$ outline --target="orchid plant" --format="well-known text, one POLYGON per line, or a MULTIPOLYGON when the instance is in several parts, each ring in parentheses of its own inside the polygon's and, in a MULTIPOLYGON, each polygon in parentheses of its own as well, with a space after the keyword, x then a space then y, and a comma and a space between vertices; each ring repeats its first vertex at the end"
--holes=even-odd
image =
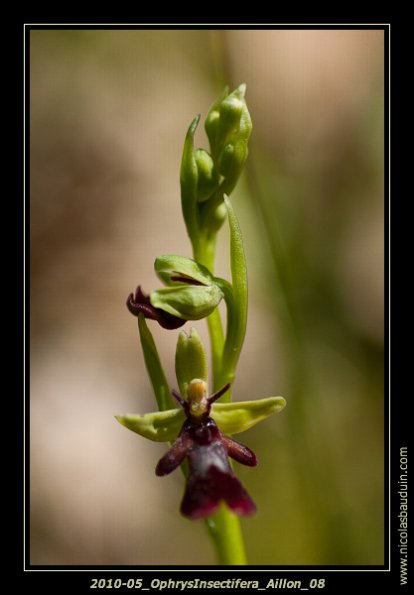
POLYGON ((194 136, 201 117, 196 117, 190 125, 185 140, 180 174, 182 210, 193 252, 193 259, 175 255, 162 256, 155 259, 155 273, 166 286, 146 295, 140 286, 127 298, 127 307, 138 319, 138 327, 146 366, 158 405, 158 411, 142 415, 132 414, 117 416, 118 421, 129 429, 150 440, 170 443, 170 448, 157 464, 155 472, 159 477, 168 474, 181 465, 186 481, 180 512, 189 519, 204 518, 217 550, 219 564, 247 564, 238 515, 252 515, 256 510, 255 504, 234 473, 229 457, 247 466, 257 466, 257 456, 247 447, 234 440, 230 435, 244 431, 286 406, 283 397, 270 397, 253 401, 235 402, 231 401, 231 391, 246 330, 247 314, 247 272, 240 227, 229 198, 241 174, 248 152, 248 143, 252 126, 245 99, 245 85, 241 85, 229 94, 227 87, 211 108, 204 122, 211 150, 194 149, 194 136), (169 331, 178 329, 187 322, 207 318, 211 347, 212 372, 210 382, 215 392, 209 397, 207 357, 204 346, 196 329, 179 333, 175 357, 175 366, 179 392, 170 389, 154 340, 146 320, 153 320, 169 331), (214 266, 217 234, 227 218, 230 231, 231 282, 214 276, 214 266), (227 321, 224 331, 218 306, 223 299, 226 305, 227 321))

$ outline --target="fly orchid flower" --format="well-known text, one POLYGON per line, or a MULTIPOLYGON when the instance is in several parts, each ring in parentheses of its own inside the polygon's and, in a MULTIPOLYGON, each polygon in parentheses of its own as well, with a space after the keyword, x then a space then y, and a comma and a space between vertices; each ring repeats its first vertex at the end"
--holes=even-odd
POLYGON ((207 397, 207 383, 200 379, 193 379, 188 386, 186 400, 182 399, 176 392, 172 391, 174 397, 183 408, 187 418, 182 427, 179 435, 169 450, 159 461, 156 468, 156 474, 161 477, 174 471, 187 457, 189 469, 184 496, 181 505, 181 513, 192 520, 208 516, 215 512, 223 499, 232 511, 241 515, 252 515, 256 510, 256 506, 234 473, 228 459, 230 457, 246 466, 256 466, 258 462, 255 454, 248 448, 222 433, 210 415, 212 404, 229 389, 229 383, 214 395, 207 397))
MULTIPOLYGON (((209 397, 207 391, 207 360, 203 344, 196 330, 192 328, 189 334, 180 331, 176 353, 176 373, 181 395, 173 390, 167 392, 180 404, 179 408, 169 409, 165 395, 167 387, 165 378, 158 388, 160 411, 143 415, 131 414, 116 417, 122 425, 148 439, 159 442, 170 442, 171 447, 157 464, 156 475, 161 476, 169 474, 187 459, 189 469, 181 510, 183 515, 193 519, 210 516, 223 500, 232 511, 240 515, 252 515, 257 508, 233 472, 228 457, 248 466, 258 465, 256 455, 248 448, 232 439, 229 435, 244 431, 273 414, 282 410, 286 403, 283 397, 270 397, 257 400, 237 402, 217 402, 230 389, 230 383, 209 397)), ((144 351, 153 367, 153 377, 158 379, 162 376, 159 361, 147 334, 145 321, 142 316, 140 329, 144 351)))

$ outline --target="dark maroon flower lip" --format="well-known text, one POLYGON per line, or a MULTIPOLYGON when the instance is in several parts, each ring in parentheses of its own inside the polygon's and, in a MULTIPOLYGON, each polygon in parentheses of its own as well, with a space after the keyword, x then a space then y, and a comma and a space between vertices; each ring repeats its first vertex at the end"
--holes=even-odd
POLYGON ((140 286, 138 286, 134 295, 132 292, 128 297, 126 303, 128 309, 135 317, 140 313, 144 314, 145 318, 157 321, 163 328, 170 330, 177 329, 184 325, 187 321, 170 314, 159 308, 156 308, 151 305, 149 295, 144 294, 140 286))

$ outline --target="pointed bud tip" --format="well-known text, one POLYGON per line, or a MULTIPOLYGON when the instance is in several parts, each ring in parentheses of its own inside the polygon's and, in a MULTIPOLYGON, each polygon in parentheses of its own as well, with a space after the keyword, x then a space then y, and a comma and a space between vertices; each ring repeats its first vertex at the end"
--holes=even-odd
POLYGON ((193 138, 196 130, 198 126, 201 116, 201 114, 198 114, 193 120, 190 125, 187 132, 187 137, 193 138))
POLYGON ((247 86, 246 83, 243 83, 235 90, 238 91, 238 95, 241 97, 244 97, 245 95, 246 90, 247 86))

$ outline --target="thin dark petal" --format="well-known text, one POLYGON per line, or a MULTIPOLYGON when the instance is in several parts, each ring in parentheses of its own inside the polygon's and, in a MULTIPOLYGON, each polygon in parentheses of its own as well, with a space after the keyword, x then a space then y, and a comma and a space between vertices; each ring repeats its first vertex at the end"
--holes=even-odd
POLYGON ((229 437, 221 433, 221 440, 227 451, 228 456, 229 456, 238 462, 247 466, 255 466, 258 464, 258 460, 255 454, 252 450, 229 437))
POLYGON ((139 285, 134 295, 132 293, 128 296, 126 304, 129 310, 134 316, 138 316, 139 313, 144 313, 145 318, 157 321, 165 329, 171 330, 179 328, 185 324, 187 320, 184 320, 166 312, 159 308, 155 308, 151 305, 149 296, 143 293, 139 285))
POLYGON ((175 470, 184 460, 192 444, 192 442, 187 433, 178 437, 174 443, 164 456, 158 462, 155 472, 157 476, 163 476, 168 474, 175 470))
POLYGON ((176 400, 184 409, 186 404, 185 402, 177 392, 175 389, 172 389, 171 392, 172 395, 175 400, 176 400))
POLYGON ((213 403, 221 397, 224 393, 228 391, 231 385, 231 383, 227 383, 224 387, 217 392, 212 395, 208 398, 209 403, 211 404, 213 403))

